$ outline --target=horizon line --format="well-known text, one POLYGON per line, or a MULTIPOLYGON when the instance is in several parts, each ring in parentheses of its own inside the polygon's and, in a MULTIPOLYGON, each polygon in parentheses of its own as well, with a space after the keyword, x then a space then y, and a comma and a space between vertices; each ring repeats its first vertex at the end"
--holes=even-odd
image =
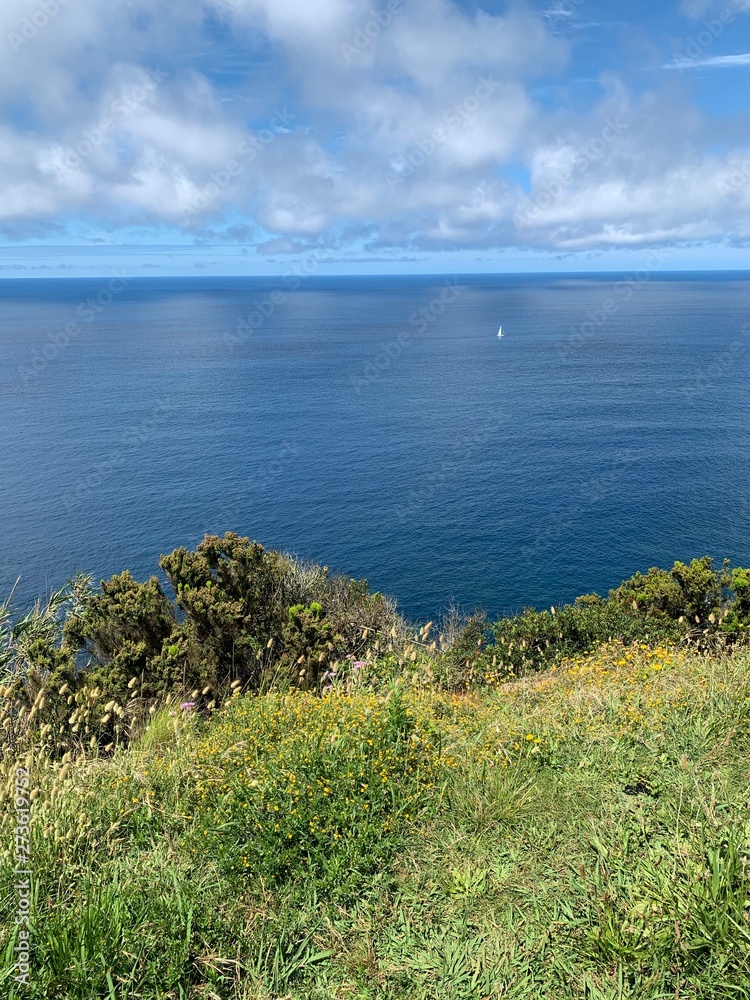
POLYGON ((173 280, 198 281, 223 280, 281 280, 293 277, 305 283, 315 280, 377 278, 494 277, 585 276, 627 275, 648 272, 650 280, 657 280, 671 275, 722 274, 750 275, 750 265, 746 268, 725 268, 713 267, 654 270, 647 268, 622 268, 606 270, 536 271, 456 271, 396 272, 338 273, 301 275, 287 271, 276 274, 197 274, 193 275, 179 274, 132 274, 52 275, 30 274, 20 275, 0 274, 0 281, 34 281, 38 280, 75 281, 107 280, 118 277, 131 281, 173 280))

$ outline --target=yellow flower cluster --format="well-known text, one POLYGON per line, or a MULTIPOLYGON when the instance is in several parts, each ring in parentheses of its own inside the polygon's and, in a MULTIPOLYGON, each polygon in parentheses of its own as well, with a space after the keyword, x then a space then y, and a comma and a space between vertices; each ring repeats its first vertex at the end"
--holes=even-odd
MULTIPOLYGON (((612 643, 542 674, 487 689, 454 693, 406 684, 388 693, 334 690, 323 697, 301 691, 232 698, 206 725, 191 717, 170 724, 161 743, 146 733, 144 743, 103 759, 37 763, 35 779, 40 790, 34 821, 69 858, 93 835, 116 841, 139 823, 164 822, 184 849, 199 858, 207 846, 235 845, 248 868, 258 864, 258 852, 281 857, 284 849, 308 857, 334 842, 374 830, 386 833, 418 818, 425 807, 432 807, 447 776, 476 766, 506 768, 518 760, 533 759, 543 764, 567 740, 581 737, 611 746, 613 740, 642 739, 689 716, 696 718, 723 699, 727 706, 750 698, 747 665, 740 658, 711 659, 673 649, 612 643)), ((0 792, 9 795, 7 776, 0 774, 0 792)))

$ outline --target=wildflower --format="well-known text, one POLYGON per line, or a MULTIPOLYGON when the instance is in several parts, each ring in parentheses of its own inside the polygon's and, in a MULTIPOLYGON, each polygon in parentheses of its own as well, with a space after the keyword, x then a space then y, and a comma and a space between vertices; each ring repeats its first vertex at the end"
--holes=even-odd
POLYGON ((192 701, 186 701, 188 702, 181 703, 180 707, 183 712, 189 712, 193 710, 196 706, 196 702, 192 701))

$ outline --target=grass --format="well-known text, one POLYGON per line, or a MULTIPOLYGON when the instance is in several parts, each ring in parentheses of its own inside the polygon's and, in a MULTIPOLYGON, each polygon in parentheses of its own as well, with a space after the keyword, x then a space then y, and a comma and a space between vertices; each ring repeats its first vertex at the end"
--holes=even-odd
POLYGON ((750 993, 750 814, 747 785, 750 742, 750 653, 710 658, 660 647, 606 647, 536 677, 455 695, 436 689, 415 672, 413 683, 369 684, 367 677, 320 697, 304 692, 236 697, 209 719, 166 707, 129 748, 104 757, 83 753, 63 761, 33 759, 34 815, 32 846, 35 887, 31 984, 17 990, 12 977, 15 901, 12 872, 11 761, 6 761, 0 845, 0 985, 8 998, 231 998, 235 1000, 483 1000, 487 998, 742 998, 750 993))

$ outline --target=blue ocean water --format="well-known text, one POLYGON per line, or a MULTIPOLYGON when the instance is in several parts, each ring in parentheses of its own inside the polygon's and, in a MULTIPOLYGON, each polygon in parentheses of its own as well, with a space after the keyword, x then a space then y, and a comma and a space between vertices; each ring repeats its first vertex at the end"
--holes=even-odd
POLYGON ((434 617, 453 599, 466 609, 482 606, 491 614, 570 600, 582 592, 605 591, 636 570, 708 553, 750 565, 750 281, 746 274, 643 274, 632 280, 609 276, 307 278, 298 282, 258 279, 3 280, 0 284, 0 595, 21 575, 16 604, 24 605, 80 569, 101 578, 126 567, 143 577, 156 570, 159 554, 197 543, 205 532, 233 530, 369 580, 372 587, 397 596, 404 612, 416 618, 434 617))

